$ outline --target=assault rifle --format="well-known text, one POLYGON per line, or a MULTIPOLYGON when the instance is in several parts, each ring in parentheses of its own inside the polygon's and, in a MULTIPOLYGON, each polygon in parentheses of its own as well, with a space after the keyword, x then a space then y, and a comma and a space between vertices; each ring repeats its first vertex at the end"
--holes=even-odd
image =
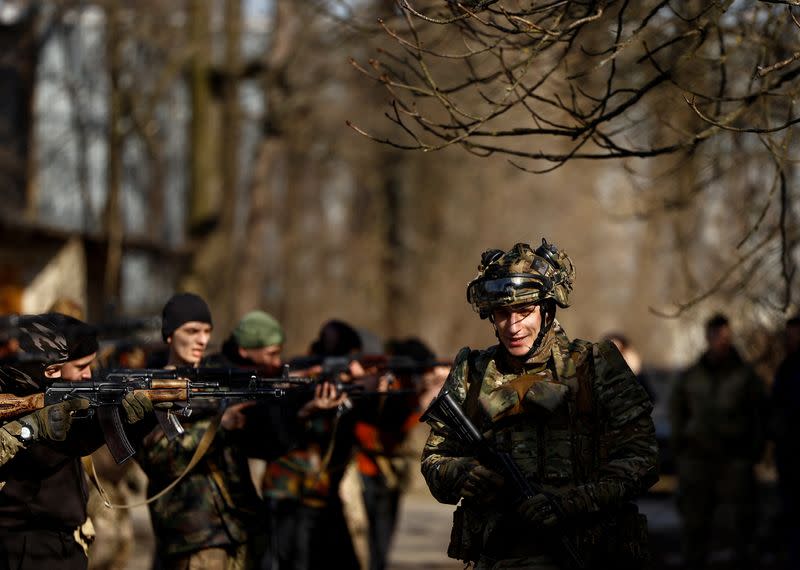
MULTIPOLYGON (((419 420, 423 422, 434 421, 443 424, 453 432, 459 440, 473 450, 476 458, 483 464, 498 470, 512 483, 516 497, 521 501, 540 494, 546 496, 551 508, 560 520, 564 520, 565 514, 556 500, 544 488, 528 479, 521 470, 509 453, 499 451, 492 447, 475 425, 466 415, 449 390, 445 387, 433 401, 419 420)), ((567 536, 561 534, 560 541, 561 546, 576 568, 582 569, 586 567, 574 544, 567 536)))
MULTIPOLYGON (((101 371, 90 380, 73 382, 59 381, 49 383, 44 391, 23 397, 0 392, 0 420, 6 421, 22 414, 26 414, 49 405, 76 398, 87 399, 90 403, 89 414, 96 413, 110 451, 117 463, 122 463, 134 454, 135 450, 125 434, 119 408, 125 396, 131 392, 144 393, 153 403, 174 402, 186 402, 186 407, 180 413, 185 416, 190 415, 192 399, 236 399, 251 400, 281 398, 292 385, 310 382, 314 379, 289 378, 287 368, 281 378, 264 378, 251 371, 235 369, 195 368, 168 369, 113 369, 101 371)), ((156 409, 156 416, 167 437, 173 439, 184 431, 173 410, 156 409)))
POLYGON ((381 354, 370 354, 360 353, 346 356, 303 356, 294 358, 289 361, 289 365, 292 370, 306 370, 317 367, 321 369, 320 375, 328 375, 343 372, 347 373, 350 362, 357 361, 366 369, 375 368, 382 372, 391 372, 397 374, 420 374, 437 366, 450 366, 452 362, 432 359, 425 361, 420 361, 408 356, 401 356, 381 354))
POLYGON ((408 394, 418 392, 419 387, 418 376, 437 366, 450 366, 451 362, 435 360, 420 361, 407 356, 396 356, 381 354, 356 354, 344 356, 304 356, 291 359, 288 365, 291 369, 305 375, 312 371, 322 380, 339 384, 340 375, 349 375, 351 362, 356 361, 368 372, 366 376, 355 379, 352 385, 363 386, 365 394, 374 393, 377 387, 379 379, 384 376, 389 378, 390 388, 389 393, 396 394, 404 393, 408 394), (398 384, 403 386, 402 390, 395 388, 398 384), (416 389, 410 389, 409 380, 416 389), (395 384, 396 379, 402 380, 395 384))

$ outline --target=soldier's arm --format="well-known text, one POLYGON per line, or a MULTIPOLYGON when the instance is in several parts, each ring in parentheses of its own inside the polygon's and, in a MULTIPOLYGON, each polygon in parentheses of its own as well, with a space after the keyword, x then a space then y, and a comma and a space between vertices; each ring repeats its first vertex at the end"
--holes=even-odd
MULTIPOLYGON (((469 469, 475 464, 474 458, 467 455, 467 451, 445 425, 437 422, 430 422, 431 432, 423 449, 421 469, 432 495, 441 503, 456 504, 461 499, 460 492, 469 469)), ((461 406, 466 398, 468 371, 468 357, 470 352, 469 348, 463 348, 457 355, 450 373, 442 389, 449 389, 461 406)))
POLYGON ((572 514, 596 512, 634 498, 648 489, 657 479, 658 450, 653 422, 651 418, 652 404, 645 390, 641 387, 615 347, 609 343, 594 346, 595 368, 596 373, 593 390, 597 411, 606 428, 601 435, 601 448, 607 450, 607 458, 600 463, 598 481, 578 486, 562 496, 565 513, 572 514))
POLYGON ((0 466, 4 465, 16 455, 20 450, 24 448, 23 444, 14 436, 4 429, 0 429, 0 466))

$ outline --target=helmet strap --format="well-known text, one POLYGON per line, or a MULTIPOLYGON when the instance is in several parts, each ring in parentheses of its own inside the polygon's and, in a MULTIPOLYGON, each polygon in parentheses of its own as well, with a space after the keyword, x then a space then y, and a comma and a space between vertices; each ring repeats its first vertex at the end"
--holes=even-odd
POLYGON ((555 310, 556 308, 554 303, 547 301, 538 305, 541 312, 542 326, 533 344, 526 354, 520 358, 524 362, 528 361, 533 356, 537 353, 554 322, 555 318, 555 310))

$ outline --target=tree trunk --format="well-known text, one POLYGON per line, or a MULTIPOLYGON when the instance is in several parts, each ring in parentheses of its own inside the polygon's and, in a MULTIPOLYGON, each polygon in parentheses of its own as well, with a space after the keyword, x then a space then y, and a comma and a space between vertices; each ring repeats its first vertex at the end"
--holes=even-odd
POLYGON ((33 217, 37 204, 34 179, 32 175, 35 171, 33 114, 36 76, 39 54, 39 47, 36 35, 36 26, 38 19, 38 9, 26 9, 17 22, 0 26, 0 196, 6 212, 25 212, 29 217, 33 217))
POLYGON ((189 67, 191 117, 189 138, 190 152, 190 177, 188 213, 188 227, 191 235, 201 235, 218 222, 219 202, 216 184, 216 169, 217 163, 215 159, 212 101, 209 78, 211 41, 210 24, 210 14, 208 0, 190 0, 189 15, 189 30, 193 53, 189 67))
POLYGON ((106 304, 117 305, 120 291, 120 277, 122 261, 122 245, 124 233, 124 220, 121 208, 121 190, 123 139, 121 128, 122 105, 119 78, 122 61, 118 7, 111 3, 106 11, 106 53, 109 83, 108 119, 107 201, 105 211, 105 233, 107 240, 107 251, 104 284, 104 300, 106 304))

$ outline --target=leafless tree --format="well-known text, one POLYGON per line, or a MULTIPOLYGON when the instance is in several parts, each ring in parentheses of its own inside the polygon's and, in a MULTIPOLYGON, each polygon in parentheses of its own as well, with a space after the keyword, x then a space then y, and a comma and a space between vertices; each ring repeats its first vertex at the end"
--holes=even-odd
POLYGON ((746 297, 763 308, 785 312, 793 308, 798 228, 793 202, 797 176, 792 143, 800 117, 795 104, 800 87, 800 24, 794 1, 730 2, 650 0, 576 0, 541 2, 509 0, 397 0, 398 16, 381 24, 394 45, 368 61, 354 60, 354 66, 387 88, 393 99, 386 115, 395 129, 386 137, 354 124, 362 134, 396 148, 431 152, 455 145, 481 157, 500 155, 522 170, 543 174, 573 162, 614 160, 629 172, 637 207, 611 214, 646 219, 658 215, 672 224, 675 248, 685 254, 676 271, 684 282, 682 300, 661 314, 678 315, 716 293, 746 297), (713 202, 729 216, 715 240, 705 239, 702 231, 713 202))

